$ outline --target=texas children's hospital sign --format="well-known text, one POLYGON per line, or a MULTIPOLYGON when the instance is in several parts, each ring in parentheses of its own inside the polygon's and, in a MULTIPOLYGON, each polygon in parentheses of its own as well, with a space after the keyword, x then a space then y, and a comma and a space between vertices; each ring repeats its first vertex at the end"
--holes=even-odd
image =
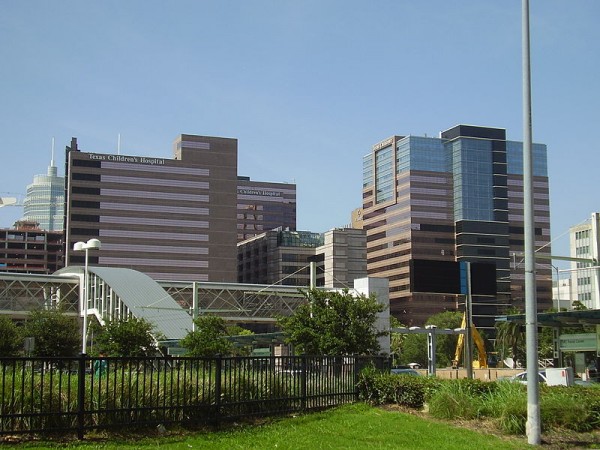
POLYGON ((99 161, 121 162, 137 164, 152 165, 165 165, 165 159, 159 158, 154 158, 139 156, 129 156, 106 154, 100 154, 90 153, 89 156, 90 160, 99 161))

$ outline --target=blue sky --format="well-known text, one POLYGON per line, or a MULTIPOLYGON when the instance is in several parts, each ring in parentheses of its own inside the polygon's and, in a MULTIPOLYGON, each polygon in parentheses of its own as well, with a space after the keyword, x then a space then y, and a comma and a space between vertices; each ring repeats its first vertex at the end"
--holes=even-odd
MULTIPOLYGON (((134 0, 72 1, 4 0, 0 5, 0 128, 1 141, 0 195, 23 194, 35 174, 45 173, 51 157, 52 137, 56 143, 55 162, 63 175, 64 148, 75 135, 83 151, 115 154, 120 133, 122 154, 172 157, 171 142, 181 133, 230 137, 239 139, 239 174, 263 181, 296 182, 298 192, 298 229, 320 231, 350 223, 350 211, 361 204, 362 158, 375 143, 393 134, 434 135, 459 123, 504 127, 510 140, 522 140, 521 57, 521 0, 462 0, 458 2, 435 0, 356 1, 352 0, 262 0, 176 1, 134 0)), ((533 138, 548 145, 554 254, 568 254, 568 227, 589 219, 591 212, 600 210, 598 174, 600 159, 596 133, 600 121, 599 28, 600 4, 599 0, 531 0, 533 138)), ((0 208, 0 227, 8 227, 23 214, 19 207, 0 208)))

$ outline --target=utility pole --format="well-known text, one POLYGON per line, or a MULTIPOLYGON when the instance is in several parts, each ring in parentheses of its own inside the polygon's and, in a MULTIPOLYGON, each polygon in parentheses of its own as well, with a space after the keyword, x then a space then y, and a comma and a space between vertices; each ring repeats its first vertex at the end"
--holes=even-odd
POLYGON ((527 418, 526 429, 529 445, 541 445, 541 430, 539 397, 538 364, 537 307, 535 269, 535 232, 534 225, 532 139, 531 88, 530 63, 529 5, 529 0, 522 0, 522 55, 523 85, 523 174, 524 196, 524 230, 525 252, 525 293, 526 317, 527 391, 527 418))

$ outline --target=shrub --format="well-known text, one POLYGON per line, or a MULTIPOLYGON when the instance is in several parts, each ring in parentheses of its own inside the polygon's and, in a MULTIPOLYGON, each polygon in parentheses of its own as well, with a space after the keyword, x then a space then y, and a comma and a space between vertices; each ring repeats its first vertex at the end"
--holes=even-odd
POLYGON ((427 377, 418 377, 411 375, 406 375, 402 374, 398 375, 382 372, 372 367, 368 367, 360 372, 358 385, 359 397, 360 399, 375 405, 392 403, 413 408, 421 408, 432 391, 435 391, 440 382, 436 379, 427 377))
POLYGON ((505 432, 509 434, 523 434, 526 428, 527 414, 527 403, 526 386, 520 384, 507 381, 489 383, 494 386, 486 393, 482 396, 479 413, 483 417, 497 418, 500 428, 505 432))
POLYGON ((525 434, 526 430, 527 414, 527 404, 526 397, 520 397, 516 403, 508 403, 503 406, 500 412, 499 421, 500 428, 506 433, 511 434, 525 434))
POLYGON ((540 406, 542 423, 549 427, 560 427, 579 432, 592 430, 599 425, 598 416, 598 412, 594 408, 594 404, 597 404, 598 396, 593 394, 594 389, 579 387, 563 387, 557 386, 543 389, 543 393, 540 406), (596 396, 596 403, 592 400, 596 396))
POLYGON ((488 417, 500 417, 504 404, 517 402, 522 398, 526 398, 526 386, 520 384, 507 381, 499 381, 490 383, 493 387, 486 393, 482 395, 482 401, 480 407, 480 415, 488 417))
POLYGON ((429 411, 432 416, 443 419, 473 419, 479 416, 479 411, 482 397, 479 392, 485 390, 477 382, 477 380, 450 380, 442 384, 442 385, 431 397, 428 402, 429 406, 429 411))

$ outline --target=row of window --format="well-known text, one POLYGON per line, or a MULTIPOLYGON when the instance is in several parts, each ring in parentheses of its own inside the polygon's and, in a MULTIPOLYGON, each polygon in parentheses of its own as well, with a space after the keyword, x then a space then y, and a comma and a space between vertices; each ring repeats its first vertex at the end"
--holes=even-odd
POLYGON ((575 251, 576 256, 586 256, 590 254, 590 247, 589 245, 585 245, 585 246, 576 247, 576 253, 575 251))
MULTIPOLYGON (((444 172, 451 172, 467 178, 465 185, 491 186, 494 173, 507 174, 523 175, 523 145, 519 142, 506 142, 506 154, 504 150, 504 141, 501 149, 495 149, 496 142, 480 139, 461 139, 445 145, 441 139, 410 136, 398 141, 396 152, 396 174, 411 170, 420 170, 444 172)), ((395 177, 393 160, 394 148, 390 146, 363 157, 363 188, 373 185, 373 165, 375 165, 375 184, 377 188, 377 203, 391 200, 392 188, 391 180, 395 177)), ((533 157, 533 171, 535 176, 547 177, 546 145, 534 144, 532 149, 533 157)))
POLYGON ((591 277, 578 277, 577 280, 577 284, 581 286, 584 285, 591 285, 591 277))

